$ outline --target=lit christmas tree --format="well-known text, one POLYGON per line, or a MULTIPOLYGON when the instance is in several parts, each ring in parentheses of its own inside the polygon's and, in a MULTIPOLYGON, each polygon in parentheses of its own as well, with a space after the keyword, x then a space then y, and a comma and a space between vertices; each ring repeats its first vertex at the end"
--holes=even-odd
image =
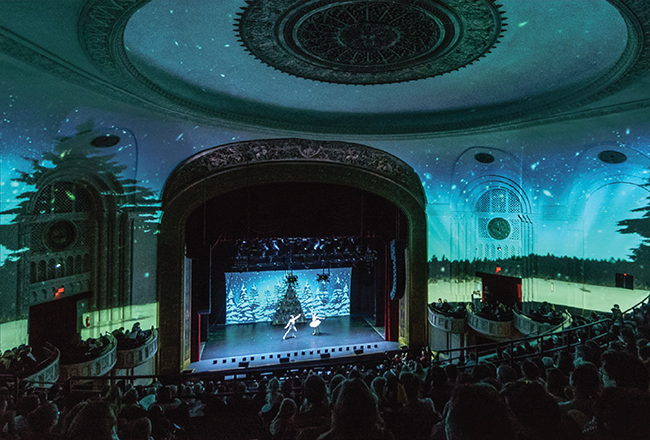
POLYGON ((278 305, 272 323, 274 325, 285 325, 288 321, 291 315, 296 316, 301 315, 297 322, 304 323, 306 320, 299 300, 294 289, 294 285, 297 284, 297 277, 294 275, 287 275, 286 280, 286 293, 278 305))

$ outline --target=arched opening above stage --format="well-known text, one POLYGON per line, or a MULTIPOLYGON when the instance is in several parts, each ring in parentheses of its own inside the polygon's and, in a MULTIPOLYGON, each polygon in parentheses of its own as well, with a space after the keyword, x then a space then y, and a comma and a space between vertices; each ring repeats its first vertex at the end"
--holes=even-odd
MULTIPOLYGON (((291 268, 319 266, 318 257, 295 251, 301 246, 314 246, 316 240, 346 240, 364 252, 369 248, 382 254, 383 261, 397 261, 395 267, 384 267, 382 272, 399 281, 381 287, 393 305, 397 329, 389 337, 409 346, 422 346, 427 344, 426 320, 427 282, 425 200, 420 179, 407 164, 385 152, 357 144, 296 139, 274 139, 237 143, 213 148, 190 158, 177 167, 166 183, 163 194, 163 214, 159 239, 158 276, 161 373, 174 373, 189 365, 194 340, 201 332, 192 331, 192 317, 198 310, 207 311, 212 322, 219 322, 219 310, 212 311, 214 300, 200 306, 201 296, 196 296, 196 270, 212 257, 220 261, 222 273, 235 268, 243 272, 259 265, 277 264, 277 270, 289 269, 288 255, 274 261, 256 254, 261 246, 288 244, 292 245, 291 268), (401 263, 405 270, 396 277, 391 276, 401 263), (255 241, 255 248, 250 247, 250 240, 255 241)), ((352 294, 350 307, 362 310, 377 307, 362 304, 365 296, 352 294)), ((341 266, 355 267, 354 261, 349 261, 341 266)), ((357 261, 357 268, 365 264, 357 261)))
MULTIPOLYGON (((215 356, 213 347, 220 347, 218 357, 225 357, 229 350, 213 339, 243 331, 220 329, 219 325, 246 324, 248 334, 255 331, 280 333, 278 337, 267 342, 280 344, 286 317, 278 316, 288 285, 286 278, 292 274, 296 279, 290 284, 298 299, 296 314, 301 313, 300 324, 310 320, 313 314, 327 318, 320 343, 334 345, 337 340, 325 336, 346 337, 338 329, 349 328, 348 321, 353 321, 359 328, 364 325, 366 333, 372 338, 377 331, 388 341, 398 341, 398 303, 389 299, 392 282, 391 242, 404 243, 408 234, 406 216, 396 205, 381 197, 358 188, 328 183, 289 183, 283 182, 244 188, 217 196, 194 210, 186 222, 187 258, 192 259, 192 362, 198 361, 201 347, 204 359, 215 356)), ((250 344, 251 353, 259 352, 261 339, 250 344)), ((364 342, 360 330, 354 342, 364 342)))

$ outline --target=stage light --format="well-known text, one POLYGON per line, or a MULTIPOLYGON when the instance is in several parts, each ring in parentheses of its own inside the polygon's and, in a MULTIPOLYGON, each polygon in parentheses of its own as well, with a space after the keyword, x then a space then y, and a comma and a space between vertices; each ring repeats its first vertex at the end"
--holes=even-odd
POLYGON ((287 284, 293 284, 298 282, 298 276, 291 273, 289 274, 287 274, 285 278, 287 284))
POLYGON ((329 280, 329 274, 322 273, 324 274, 319 274, 317 277, 317 281, 322 282, 328 282, 329 280))
POLYGON ((364 256, 364 261, 369 264, 374 262, 377 258, 377 252, 373 250, 372 250, 368 247, 364 256))

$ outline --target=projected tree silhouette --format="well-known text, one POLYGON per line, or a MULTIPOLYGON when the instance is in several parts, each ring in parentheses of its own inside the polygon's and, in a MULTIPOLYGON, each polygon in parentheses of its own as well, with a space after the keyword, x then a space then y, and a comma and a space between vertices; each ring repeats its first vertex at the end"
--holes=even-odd
MULTIPOLYGON (((140 207, 154 206, 160 203, 154 191, 146 187, 138 185, 138 181, 122 177, 123 172, 129 167, 114 160, 116 154, 98 154, 99 149, 88 142, 77 141, 84 135, 93 131, 94 122, 90 121, 77 127, 77 132, 75 136, 58 138, 53 152, 44 152, 41 158, 23 158, 31 163, 31 171, 18 171, 19 176, 11 180, 23 183, 32 189, 24 192, 16 197, 20 202, 18 207, 4 212, 2 214, 18 214, 12 222, 20 222, 21 216, 32 214, 26 209, 32 199, 39 191, 43 185, 44 177, 67 166, 79 167, 88 175, 95 175, 109 182, 114 183, 113 187, 119 190, 110 195, 117 197, 117 207, 123 207, 136 205, 140 207)), ((156 219, 153 213, 144 212, 139 216, 146 222, 151 222, 156 219)), ((152 228, 144 232, 150 232, 156 229, 152 228)))
MULTIPOLYGON (((75 136, 57 138, 53 149, 36 158, 23 158, 29 162, 30 170, 17 170, 18 176, 11 180, 24 190, 16 198, 17 206, 1 213, 15 216, 11 221, 17 238, 5 246, 11 253, 0 269, 3 290, 15 296, 8 307, 3 304, 0 321, 26 318, 30 306, 54 299, 58 290, 62 287, 65 295, 89 291, 93 292, 93 302, 87 306, 91 309, 102 307, 119 307, 129 303, 133 293, 127 278, 137 269, 132 260, 133 250, 142 234, 158 233, 159 200, 151 189, 141 186, 136 179, 123 176, 130 165, 122 163, 116 158, 117 152, 127 144, 118 136, 104 135, 94 129, 94 123, 89 121, 77 127, 75 136), (126 275, 124 279, 111 278, 113 273, 126 275)), ((143 240, 138 244, 141 248, 154 242, 143 240)))
MULTIPOLYGON (((643 216, 639 218, 623 220, 617 223, 622 228, 617 231, 623 234, 639 234, 643 239, 637 248, 633 249, 630 256, 633 261, 640 262, 650 262, 650 195, 647 199, 649 203, 643 207, 634 209, 630 212, 644 212, 643 216)), ((642 186, 650 188, 650 181, 642 186)))

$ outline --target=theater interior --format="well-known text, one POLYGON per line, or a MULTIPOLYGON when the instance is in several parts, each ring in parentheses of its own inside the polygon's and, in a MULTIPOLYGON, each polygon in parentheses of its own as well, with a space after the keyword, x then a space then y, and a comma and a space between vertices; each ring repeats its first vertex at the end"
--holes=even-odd
POLYGON ((126 332, 147 335, 146 352, 107 355, 100 364, 65 370, 70 377, 122 373, 144 375, 206 372, 318 361, 427 347, 436 352, 541 333, 524 315, 546 303, 575 315, 630 309, 650 295, 650 7, 636 0, 439 0, 277 0, 180 1, 176 0, 1 0, 0 11, 1 186, 0 193, 0 353, 20 345, 57 347, 63 364, 75 365, 74 356, 65 356, 70 344, 126 332), (483 303, 516 311, 515 322, 504 329, 474 314, 483 303), (468 314, 465 320, 438 313, 444 305, 468 314), (292 335, 288 319, 298 316, 292 335))

